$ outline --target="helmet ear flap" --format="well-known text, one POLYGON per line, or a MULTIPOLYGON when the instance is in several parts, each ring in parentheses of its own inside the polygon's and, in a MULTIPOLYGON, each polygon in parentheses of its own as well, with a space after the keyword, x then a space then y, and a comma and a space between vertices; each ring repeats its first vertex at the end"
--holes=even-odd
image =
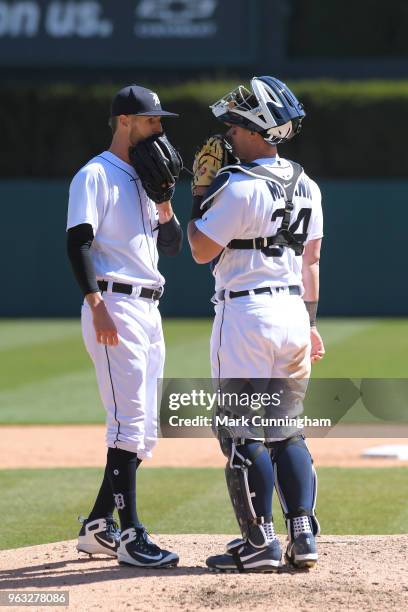
POLYGON ((282 126, 276 128, 272 128, 266 132, 263 136, 266 141, 271 144, 275 145, 284 143, 290 141, 296 135, 301 131, 302 123, 302 119, 295 119, 290 121, 282 126))
POLYGON ((295 134, 293 128, 292 120, 280 126, 268 129, 264 138, 268 143, 273 144, 279 144, 283 142, 289 141, 295 134))

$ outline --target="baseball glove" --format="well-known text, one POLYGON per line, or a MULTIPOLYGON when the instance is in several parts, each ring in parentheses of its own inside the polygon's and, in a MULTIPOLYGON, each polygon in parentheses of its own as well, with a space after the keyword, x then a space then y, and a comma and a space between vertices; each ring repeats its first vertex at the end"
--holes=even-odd
POLYGON ((201 195, 199 188, 207 188, 211 184, 219 170, 226 165, 239 163, 239 159, 233 155, 231 145, 221 134, 219 134, 209 137, 202 147, 196 154, 194 159, 193 170, 192 191, 193 195, 201 195))
POLYGON ((129 158, 138 175, 149 198, 158 204, 170 200, 174 193, 175 188, 175 184, 183 167, 183 162, 181 157, 177 150, 173 147, 164 134, 154 135, 140 142, 136 146, 129 148, 129 158))

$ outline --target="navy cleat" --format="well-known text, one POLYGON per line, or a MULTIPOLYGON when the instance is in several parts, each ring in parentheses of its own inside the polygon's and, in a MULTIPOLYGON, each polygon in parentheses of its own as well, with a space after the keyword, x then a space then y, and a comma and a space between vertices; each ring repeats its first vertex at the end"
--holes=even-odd
POLYGON ((81 517, 80 520, 82 526, 78 536, 77 551, 92 554, 105 554, 116 557, 120 539, 120 531, 116 522, 111 518, 102 518, 90 521, 81 517))
POLYGON ((235 539, 227 545, 227 549, 224 554, 212 556, 207 559, 206 563, 210 571, 217 572, 233 573, 240 572, 259 572, 264 573, 277 571, 281 565, 281 559, 282 553, 279 541, 276 539, 266 546, 260 548, 254 546, 247 541, 242 539, 235 539))
POLYGON ((288 564, 301 569, 308 568, 312 568, 317 563, 318 557, 315 539, 312 533, 301 533, 289 543, 285 554, 285 558, 288 564))
POLYGON ((141 526, 136 528, 129 528, 122 532, 120 543, 117 555, 119 563, 129 565, 146 568, 162 568, 175 567, 179 561, 178 555, 160 548, 152 542, 144 527, 141 526))

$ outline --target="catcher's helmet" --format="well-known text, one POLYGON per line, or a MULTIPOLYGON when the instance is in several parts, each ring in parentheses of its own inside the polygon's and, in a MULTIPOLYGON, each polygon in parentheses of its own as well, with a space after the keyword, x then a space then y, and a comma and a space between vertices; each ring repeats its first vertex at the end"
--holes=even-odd
POLYGON ((268 76, 252 77, 251 82, 252 92, 241 85, 231 92, 210 106, 215 117, 225 123, 235 124, 252 131, 260 133, 266 141, 272 144, 279 144, 289 140, 300 131, 303 118, 306 114, 301 103, 284 83, 273 77, 268 76))

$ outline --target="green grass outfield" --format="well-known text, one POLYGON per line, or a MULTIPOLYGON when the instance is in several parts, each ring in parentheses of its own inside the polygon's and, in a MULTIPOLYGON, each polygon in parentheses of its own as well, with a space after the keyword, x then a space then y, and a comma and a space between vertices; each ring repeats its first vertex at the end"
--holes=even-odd
MULTIPOLYGON (((103 469, 83 468, 82 469, 14 470, 0 470, 0 513, 1 517, 0 548, 5 549, 76 538, 79 528, 76 518, 78 514, 88 512, 102 477, 103 469)), ((152 533, 217 533, 238 534, 224 480, 223 470, 218 468, 150 468, 140 470, 138 478, 138 504, 140 517, 152 533)), ((408 520, 408 470, 404 468, 361 469, 319 468, 318 473, 319 483, 318 512, 323 534, 386 534, 405 533, 408 520)), ((280 508, 275 503, 274 518, 279 533, 284 532, 280 508)))
MULTIPOLYGON (((56 423, 103 423, 104 416, 97 390, 93 366, 82 344, 79 320, 1 320, 0 325, 0 424, 56 423)), ((75 469, 19 470, 0 470, 0 514, 2 519, 0 549, 74 538, 78 530, 76 515, 89 512, 102 475, 101 469, 79 468, 75 469)), ((360 469, 320 468, 318 513, 325 534, 386 534, 406 532, 408 517, 408 470, 404 468, 360 469)), ((140 515, 151 531, 161 533, 238 533, 229 501, 222 469, 211 468, 201 469, 150 468, 140 470, 138 482, 140 515)), ((368 377, 389 378, 408 378, 408 319, 324 319, 319 326, 326 344, 327 356, 314 370, 314 376, 356 378, 368 377)), ((209 341, 211 320, 165 320, 165 333, 167 349, 166 377, 200 378, 209 377, 209 341)), ((278 530, 284 532, 280 509, 274 509, 278 530)))
MULTIPOLYGON (((0 325, 0 424, 57 423, 100 423, 104 421, 104 413, 99 400, 93 368, 82 342, 79 320, 1 320, 0 325)), ((364 377, 393 378, 408 378, 408 319, 322 319, 318 325, 325 341, 327 354, 324 360, 313 368, 314 376, 358 378, 364 377)), ((169 319, 164 322, 167 349, 166 370, 166 377, 203 378, 210 376, 209 353, 210 320, 169 319)))

